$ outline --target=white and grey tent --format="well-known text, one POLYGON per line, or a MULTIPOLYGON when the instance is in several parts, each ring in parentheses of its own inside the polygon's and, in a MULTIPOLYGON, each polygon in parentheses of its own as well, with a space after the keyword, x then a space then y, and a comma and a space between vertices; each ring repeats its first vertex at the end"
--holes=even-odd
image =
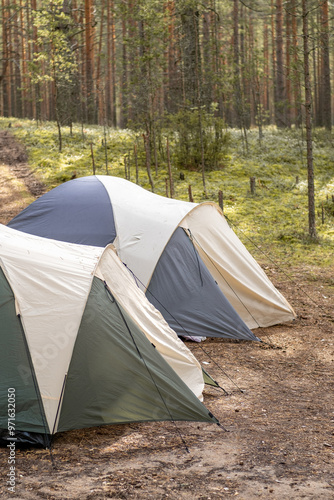
POLYGON ((200 401, 203 387, 203 375, 199 363, 137 287, 110 245, 105 248, 75 245, 29 235, 0 225, 0 435, 4 441, 8 438, 8 395, 15 396, 15 420, 14 435, 18 441, 47 443, 47 439, 56 432, 99 425, 137 421, 182 420, 209 422, 218 422, 200 401))
POLYGON ((120 258, 131 271, 151 302, 159 309, 171 327, 180 335, 219 337, 258 340, 250 330, 292 320, 296 317, 293 309, 272 283, 227 223, 220 209, 216 204, 209 202, 198 204, 167 198, 153 194, 126 180, 110 176, 93 176, 75 179, 57 187, 41 197, 16 216, 8 225, 13 228, 36 235, 82 244, 102 246, 113 242, 120 258))

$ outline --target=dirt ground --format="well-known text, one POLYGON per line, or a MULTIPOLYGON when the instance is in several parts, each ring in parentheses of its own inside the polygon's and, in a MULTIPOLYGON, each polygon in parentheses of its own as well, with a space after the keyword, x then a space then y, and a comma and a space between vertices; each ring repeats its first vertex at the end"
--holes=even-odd
MULTIPOLYGON (((51 451, 42 449, 16 450, 16 484, 14 493, 7 491, 9 450, 0 448, 0 499, 8 499, 146 499, 186 499, 211 500, 235 497, 245 500, 260 499, 334 499, 334 415, 333 392, 334 342, 334 266, 327 270, 300 265, 289 278, 271 265, 266 270, 270 278, 295 309, 298 317, 294 322, 254 331, 265 343, 228 341, 212 339, 201 344, 187 343, 209 372, 227 392, 211 388, 205 390, 205 404, 220 421, 223 429, 215 425, 191 423, 156 423, 109 426, 57 434, 51 451)), ((29 197, 39 196, 44 189, 27 168, 25 152, 14 143, 8 133, 2 132, 0 138, 0 222, 5 223, 27 204, 29 197)))

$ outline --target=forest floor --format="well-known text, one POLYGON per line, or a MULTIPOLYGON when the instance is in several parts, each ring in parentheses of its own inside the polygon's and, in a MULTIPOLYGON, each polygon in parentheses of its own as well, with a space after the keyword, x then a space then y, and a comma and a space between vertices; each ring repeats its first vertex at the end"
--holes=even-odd
MULTIPOLYGON (((245 500, 260 499, 334 499, 334 416, 333 393, 334 343, 334 269, 305 266, 289 269, 290 279, 272 265, 265 272, 294 308, 298 317, 294 322, 254 331, 265 343, 228 341, 209 339, 202 344, 186 343, 208 371, 228 393, 211 388, 205 389, 204 403, 220 421, 224 429, 208 424, 184 423, 152 423, 109 426, 61 433, 55 437, 52 449, 16 449, 16 484, 14 493, 8 491, 9 450, 0 448, 0 498, 5 499, 134 499, 214 500, 234 497, 245 500)), ((0 138, 0 222, 4 224, 36 197, 45 190, 27 167, 25 151, 13 141, 8 133, 2 132, 0 138)))

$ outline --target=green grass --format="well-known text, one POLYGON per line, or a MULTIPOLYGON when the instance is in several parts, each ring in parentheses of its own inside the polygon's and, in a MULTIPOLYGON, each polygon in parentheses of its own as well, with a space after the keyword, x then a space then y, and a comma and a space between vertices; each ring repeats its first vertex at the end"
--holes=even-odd
MULTIPOLYGON (((308 236, 308 206, 306 157, 304 137, 301 130, 278 130, 272 127, 267 127, 260 145, 257 130, 248 131, 248 152, 238 130, 230 130, 230 146, 224 163, 219 170, 206 173, 206 184, 207 198, 204 194, 201 173, 194 171, 184 171, 185 179, 180 181, 180 171, 173 167, 175 198, 188 200, 188 186, 191 185, 195 202, 210 200, 218 202, 218 191, 222 190, 224 194, 224 211, 237 234, 257 259, 261 261, 265 260, 264 253, 274 260, 278 260, 285 265, 333 266, 334 241, 334 179, 333 136, 323 130, 316 130, 314 134, 314 161, 318 242, 311 241, 308 236), (256 195, 250 194, 250 177, 256 177, 256 195), (325 218, 322 224, 322 210, 325 218)), ((26 145, 29 155, 29 164, 36 174, 50 189, 69 179, 93 174, 91 144, 93 148, 96 174, 107 174, 105 137, 107 141, 108 174, 125 177, 125 157, 130 164, 131 180, 135 182, 134 145, 138 144, 139 184, 150 191, 145 165, 141 135, 128 130, 105 130, 98 126, 74 126, 72 136, 68 127, 63 129, 63 150, 59 153, 57 128, 54 123, 38 124, 34 121, 0 118, 0 128, 6 128, 11 121, 11 131, 26 145)), ((152 166, 156 194, 166 195, 167 166, 165 152, 161 152, 157 177, 152 166)), ((171 140, 171 155, 173 164, 173 144, 171 140)))

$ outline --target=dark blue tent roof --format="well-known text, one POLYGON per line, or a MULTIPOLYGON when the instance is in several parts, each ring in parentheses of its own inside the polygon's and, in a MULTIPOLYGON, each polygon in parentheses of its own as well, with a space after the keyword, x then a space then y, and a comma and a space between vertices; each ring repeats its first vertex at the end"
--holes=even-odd
POLYGON ((9 222, 8 226, 17 230, 39 236, 67 242, 104 247, 108 244, 113 242, 116 236, 116 232, 112 207, 108 194, 104 186, 96 176, 75 179, 58 186, 42 196, 30 205, 9 222))

